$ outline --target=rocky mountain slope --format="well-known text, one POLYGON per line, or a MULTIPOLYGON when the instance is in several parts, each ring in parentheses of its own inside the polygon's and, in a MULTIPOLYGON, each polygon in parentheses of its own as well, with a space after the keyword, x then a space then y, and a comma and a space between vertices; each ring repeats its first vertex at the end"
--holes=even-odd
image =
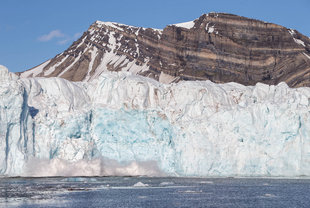
POLYGON ((273 24, 225 13, 208 13, 193 21, 174 25, 169 25, 162 30, 129 26, 116 23, 98 21, 92 24, 88 30, 64 52, 34 68, 18 74, 22 77, 61 77, 71 81, 91 81, 105 71, 126 71, 152 78, 164 83, 177 82, 181 80, 210 80, 217 83, 236 82, 246 85, 254 85, 258 82, 269 84, 277 84, 283 81, 292 87, 310 86, 310 39, 297 31, 273 24))

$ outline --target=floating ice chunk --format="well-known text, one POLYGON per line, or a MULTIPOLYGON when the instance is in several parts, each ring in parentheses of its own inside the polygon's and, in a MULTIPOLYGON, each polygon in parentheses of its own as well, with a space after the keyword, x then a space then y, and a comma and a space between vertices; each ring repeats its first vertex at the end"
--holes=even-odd
POLYGON ((264 197, 272 198, 277 197, 273 194, 268 193, 264 194, 264 197))
POLYGON ((158 185, 163 186, 165 186, 174 185, 174 182, 162 182, 158 185))
POLYGON ((184 193, 193 194, 202 193, 202 190, 186 190, 184 191, 180 191, 178 192, 184 193))
POLYGON ((146 184, 145 184, 141 182, 138 182, 132 186, 137 187, 147 187, 150 185, 146 184))
POLYGON ((200 184, 214 184, 214 182, 212 181, 201 181, 200 184))

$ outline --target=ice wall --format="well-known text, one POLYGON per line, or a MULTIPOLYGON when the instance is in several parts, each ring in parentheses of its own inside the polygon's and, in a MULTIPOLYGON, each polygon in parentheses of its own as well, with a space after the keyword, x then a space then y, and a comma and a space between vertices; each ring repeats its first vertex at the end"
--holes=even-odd
POLYGON ((135 175, 143 174, 150 175, 197 176, 291 176, 310 175, 310 88, 289 89, 285 83, 274 86, 259 84, 251 88, 234 83, 216 84, 208 81, 202 82, 181 82, 177 84, 164 85, 148 78, 122 73, 103 73, 100 78, 89 83, 73 83, 57 78, 18 79, 1 66, 0 73, 0 171, 2 175, 135 175))

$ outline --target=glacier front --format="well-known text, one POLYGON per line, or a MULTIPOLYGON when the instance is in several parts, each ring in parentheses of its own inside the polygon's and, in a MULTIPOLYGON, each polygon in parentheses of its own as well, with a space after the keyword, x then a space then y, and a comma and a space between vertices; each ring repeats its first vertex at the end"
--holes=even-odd
POLYGON ((58 176, 85 175, 89 176, 100 175, 203 176, 310 176, 310 88, 301 88, 291 89, 284 83, 274 86, 259 84, 252 86, 244 86, 236 83, 216 84, 209 81, 185 81, 174 84, 166 85, 147 78, 122 72, 116 73, 108 72, 102 74, 99 78, 88 83, 80 82, 70 82, 60 78, 18 78, 1 65, 0 70, 0 176, 58 176))

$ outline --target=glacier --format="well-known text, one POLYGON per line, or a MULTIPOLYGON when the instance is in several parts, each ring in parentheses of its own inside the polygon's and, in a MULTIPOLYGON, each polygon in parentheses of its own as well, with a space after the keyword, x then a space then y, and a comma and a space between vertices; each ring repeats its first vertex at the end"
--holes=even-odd
POLYGON ((123 72, 107 72, 91 82, 72 82, 59 78, 20 78, 10 72, 4 66, 0 66, 0 176, 66 176, 77 175, 82 176, 129 175, 210 177, 215 176, 310 176, 310 88, 290 88, 284 83, 273 86, 258 83, 254 86, 245 86, 235 83, 218 84, 207 81, 184 81, 172 84, 163 84, 151 79, 123 72))

